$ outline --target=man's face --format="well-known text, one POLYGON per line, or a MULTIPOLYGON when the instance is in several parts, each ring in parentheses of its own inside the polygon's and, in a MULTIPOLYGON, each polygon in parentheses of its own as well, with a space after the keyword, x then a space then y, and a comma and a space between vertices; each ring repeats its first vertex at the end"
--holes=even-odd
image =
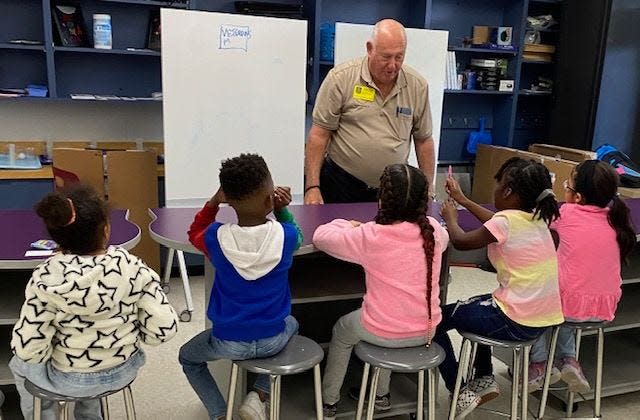
POLYGON ((368 64, 370 72, 375 82, 381 84, 394 84, 403 63, 406 47, 403 37, 379 36, 375 43, 367 42, 368 64))

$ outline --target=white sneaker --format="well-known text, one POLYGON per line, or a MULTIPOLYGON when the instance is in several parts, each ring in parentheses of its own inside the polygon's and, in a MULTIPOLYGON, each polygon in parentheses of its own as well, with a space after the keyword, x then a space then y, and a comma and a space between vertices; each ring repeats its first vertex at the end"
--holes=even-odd
POLYGON ((500 394, 499 387, 493 376, 485 376, 471 380, 467 385, 467 389, 477 394, 481 399, 478 405, 481 405, 493 399, 497 398, 500 394))
POLYGON ((481 397, 477 394, 466 387, 461 389, 456 405, 456 410, 455 419, 457 420, 465 418, 469 414, 479 405, 481 401, 481 397))
POLYGON ((239 415, 242 420, 267 420, 266 409, 265 403, 261 401, 257 393, 253 391, 248 393, 239 409, 239 415))

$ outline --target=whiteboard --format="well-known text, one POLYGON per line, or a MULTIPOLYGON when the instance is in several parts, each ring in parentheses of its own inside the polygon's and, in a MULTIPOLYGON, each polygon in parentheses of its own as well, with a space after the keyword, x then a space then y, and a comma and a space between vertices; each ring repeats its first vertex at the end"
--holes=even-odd
POLYGON ((169 9, 162 9, 161 19, 162 33, 162 68, 166 206, 201 206, 219 187, 218 173, 222 160, 248 152, 261 154, 268 163, 275 185, 289 185, 294 194, 302 194, 305 126, 305 85, 307 30, 307 21, 169 9))
MULTIPOLYGON (((406 28, 407 42, 407 48, 404 63, 410 66, 425 78, 429 85, 429 98, 432 117, 433 133, 436 161, 438 155, 441 127, 445 80, 446 63, 448 42, 448 31, 406 28)), ((366 55, 366 43, 371 37, 373 25, 341 23, 336 23, 335 46, 334 51, 335 63, 340 63, 366 55)), ((412 147, 409 159, 410 164, 417 166, 417 161, 415 155, 415 151, 412 147)), ((431 179, 435 181, 435 172, 431 179)))

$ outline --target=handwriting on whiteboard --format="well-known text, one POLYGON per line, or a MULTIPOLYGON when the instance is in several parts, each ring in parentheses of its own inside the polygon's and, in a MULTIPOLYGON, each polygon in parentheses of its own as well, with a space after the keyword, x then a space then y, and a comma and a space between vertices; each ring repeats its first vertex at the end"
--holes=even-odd
POLYGON ((248 47, 248 42, 251 37, 251 28, 247 26, 243 26, 224 24, 220 26, 220 40, 219 49, 238 49, 247 51, 248 47))

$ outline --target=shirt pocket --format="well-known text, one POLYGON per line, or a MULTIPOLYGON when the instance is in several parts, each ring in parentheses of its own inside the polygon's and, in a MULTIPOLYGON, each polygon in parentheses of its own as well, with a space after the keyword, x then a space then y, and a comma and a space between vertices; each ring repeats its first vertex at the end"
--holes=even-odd
POLYGON ((397 127, 396 129, 398 137, 402 140, 409 140, 412 132, 413 122, 413 115, 399 114, 397 117, 396 125, 397 127))

